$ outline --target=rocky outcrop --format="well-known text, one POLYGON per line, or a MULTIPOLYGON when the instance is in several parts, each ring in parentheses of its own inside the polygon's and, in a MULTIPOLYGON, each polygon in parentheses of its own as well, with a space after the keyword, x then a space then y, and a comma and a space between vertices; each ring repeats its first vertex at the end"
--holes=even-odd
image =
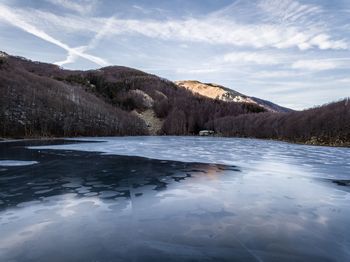
POLYGON ((256 105, 262 107, 267 111, 272 112, 288 112, 293 111, 287 108, 282 107, 269 101, 253 97, 247 96, 238 92, 220 85, 215 84, 211 83, 202 83, 198 81, 192 80, 187 80, 185 81, 175 81, 175 84, 192 92, 199 95, 207 97, 212 99, 216 99, 227 102, 231 102, 251 104, 256 105))
POLYGON ((143 120, 146 124, 148 131, 149 135, 159 135, 161 131, 162 127, 164 121, 161 119, 156 117, 154 110, 150 109, 148 109, 142 112, 133 111, 134 114, 143 120))
POLYGON ((153 98, 148 95, 148 94, 141 90, 137 89, 135 90, 131 90, 130 92, 132 95, 140 97, 142 101, 142 106, 146 108, 152 108, 154 104, 154 102, 153 98))

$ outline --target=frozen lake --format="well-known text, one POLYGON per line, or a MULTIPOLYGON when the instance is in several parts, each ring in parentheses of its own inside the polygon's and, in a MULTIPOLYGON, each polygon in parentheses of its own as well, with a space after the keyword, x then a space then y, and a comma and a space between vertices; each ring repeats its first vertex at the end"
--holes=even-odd
POLYGON ((213 261, 350 261, 350 149, 297 145, 280 142, 249 139, 202 137, 119 137, 115 138, 92 138, 61 140, 6 142, 0 143, 0 261, 213 261))

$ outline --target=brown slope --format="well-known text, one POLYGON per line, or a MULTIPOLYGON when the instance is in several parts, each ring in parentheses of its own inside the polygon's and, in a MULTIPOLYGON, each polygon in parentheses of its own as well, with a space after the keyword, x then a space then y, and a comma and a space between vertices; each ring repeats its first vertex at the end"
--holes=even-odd
POLYGON ((250 97, 233 90, 217 84, 209 83, 202 83, 198 81, 194 80, 185 80, 183 81, 175 81, 175 84, 192 92, 212 99, 216 99, 228 102, 236 102, 243 103, 252 104, 263 107, 265 109, 270 112, 288 112, 292 110, 275 104, 269 101, 253 97, 250 97))

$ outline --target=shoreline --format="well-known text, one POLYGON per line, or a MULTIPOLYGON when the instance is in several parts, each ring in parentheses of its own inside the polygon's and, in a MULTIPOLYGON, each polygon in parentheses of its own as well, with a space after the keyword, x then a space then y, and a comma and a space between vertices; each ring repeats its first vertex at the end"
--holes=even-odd
MULTIPOLYGON (((350 142, 335 143, 331 143, 319 142, 316 140, 311 139, 305 142, 285 140, 283 139, 263 138, 249 137, 229 136, 225 136, 216 135, 212 136, 208 136, 210 137, 233 138, 240 138, 251 139, 266 140, 279 142, 283 142, 292 144, 301 145, 314 146, 335 147, 346 148, 350 148, 350 142)), ((6 138, 0 137, 0 143, 11 142, 29 141, 34 140, 43 140, 41 141, 50 140, 58 140, 63 139, 86 138, 91 137, 93 136, 78 136, 76 137, 35 137, 13 138, 6 138)), ((182 135, 178 137, 184 136, 187 137, 191 136, 196 137, 202 137, 204 136, 194 135, 182 135)), ((144 135, 144 137, 152 137, 157 136, 157 135, 144 135)), ((127 136, 108 136, 111 137, 129 137, 127 136)), ((99 138, 105 136, 94 136, 94 137, 99 138)), ((169 135, 158 135, 160 136, 171 136, 169 135)), ((179 136, 177 135, 170 135, 173 136, 179 136)), ((129 136, 132 137, 134 136, 129 136)))

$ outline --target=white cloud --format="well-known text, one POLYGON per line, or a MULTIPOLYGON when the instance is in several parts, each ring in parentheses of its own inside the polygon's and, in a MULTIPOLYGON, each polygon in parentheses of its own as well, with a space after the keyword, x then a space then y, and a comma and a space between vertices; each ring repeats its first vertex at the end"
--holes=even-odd
POLYGON ((311 39, 310 43, 318 47, 323 50, 330 49, 347 49, 348 47, 348 46, 345 42, 340 40, 338 41, 330 41, 330 36, 325 34, 320 34, 311 39))
POLYGON ((144 14, 148 14, 147 15, 158 13, 156 14, 163 14, 167 12, 166 10, 159 8, 152 8, 148 7, 146 8, 142 6, 134 4, 133 6, 132 4, 132 8, 133 8, 140 12, 144 14))
POLYGON ((81 14, 86 14, 90 13, 96 8, 98 1, 96 0, 50 0, 46 0, 49 2, 55 5, 60 6, 66 9, 74 11, 81 14))
POLYGON ((346 77, 348 78, 343 78, 335 80, 337 81, 337 82, 346 84, 350 84, 350 77, 346 77))
POLYGON ((318 15, 322 14, 323 12, 322 8, 318 6, 310 4, 301 4, 300 2, 293 0, 262 0, 258 3, 258 7, 260 8, 269 15, 273 18, 278 19, 278 21, 286 23, 307 22, 311 21, 318 15))
POLYGON ((177 73, 186 74, 205 74, 221 72, 220 68, 203 68, 187 69, 181 68, 176 70, 177 73))
MULTIPOLYGON (((78 56, 88 60, 97 64, 101 66, 105 66, 109 64, 103 59, 89 54, 84 53, 81 49, 77 48, 72 48, 41 30, 25 21, 13 11, 5 6, 0 5, 0 19, 3 20, 12 25, 23 30, 24 31, 33 35, 48 42, 60 47, 68 52, 72 56, 78 56)), ((69 60, 69 57, 66 59, 69 60)))
POLYGON ((278 64, 281 60, 272 54, 267 54, 255 52, 233 52, 224 55, 223 60, 224 62, 237 63, 251 63, 261 65, 269 65, 278 64))
POLYGON ((223 44, 241 47, 266 48, 286 48, 297 47, 302 50, 311 48, 332 49, 348 49, 347 43, 342 40, 333 40, 328 34, 321 34, 311 31, 301 31, 297 28, 266 24, 256 25, 239 24, 229 20, 205 19, 201 20, 192 18, 185 20, 170 20, 163 22, 152 20, 115 20, 114 26, 110 33, 113 34, 139 34, 144 36, 166 40, 172 40, 198 42, 202 42, 212 44, 223 44))
POLYGON ((295 77, 303 75, 303 73, 299 72, 292 71, 288 71, 282 70, 284 71, 278 70, 274 71, 264 71, 254 72, 253 75, 254 78, 264 78, 269 79, 284 78, 288 78, 295 77))
POLYGON ((138 10, 142 12, 145 12, 146 10, 146 9, 138 5, 135 4, 131 6, 133 7, 133 8, 138 10))
POLYGON ((314 59, 316 60, 300 60, 295 62, 290 66, 294 69, 304 70, 317 71, 321 71, 335 69, 339 67, 341 65, 339 61, 325 60, 320 60, 314 59))
MULTIPOLYGON (((238 23, 231 19, 207 16, 209 18, 200 18, 170 19, 163 21, 148 19, 114 19, 108 32, 109 36, 118 35, 139 35, 151 38, 174 41, 204 43, 215 45, 229 45, 239 47, 246 47, 259 49, 268 48, 275 48, 279 49, 296 48, 303 50, 315 48, 322 49, 333 49, 337 50, 350 48, 348 42, 342 39, 335 39, 328 33, 323 31, 319 28, 308 28, 290 25, 284 25, 276 23, 264 23, 256 24, 238 23)), ((69 15, 60 16, 41 11, 31 10, 16 10, 26 20, 37 25, 63 30, 70 33, 81 32, 97 34, 108 19, 100 17, 85 17, 69 15)))
POLYGON ((315 48, 324 49, 348 49, 349 45, 348 41, 341 39, 333 39, 332 35, 334 31, 334 25, 335 15, 324 10, 321 6, 313 4, 306 4, 293 0, 260 0, 256 1, 236 1, 232 4, 224 8, 213 13, 211 17, 218 19, 224 18, 227 19, 238 17, 235 21, 245 21, 245 25, 252 27, 263 27, 263 30, 255 30, 255 32, 261 34, 255 40, 261 40, 265 34, 271 44, 267 45, 262 45, 262 47, 273 47, 283 49, 294 47, 304 50, 315 48))

